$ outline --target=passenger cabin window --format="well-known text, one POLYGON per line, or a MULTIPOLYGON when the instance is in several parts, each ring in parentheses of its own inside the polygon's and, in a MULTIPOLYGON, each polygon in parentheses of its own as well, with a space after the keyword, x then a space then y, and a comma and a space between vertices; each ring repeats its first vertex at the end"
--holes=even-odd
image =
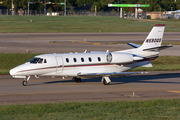
POLYGON ((99 56, 98 59, 99 63, 101 60, 101 58, 99 56))
POLYGON ((84 58, 81 58, 81 61, 84 62, 84 58))
POLYGON ((75 58, 73 58, 74 62, 77 62, 77 59, 75 58))
POLYGON ((46 59, 44 59, 44 63, 47 63, 46 59))
POLYGON ((66 62, 69 63, 69 59, 67 58, 66 57, 66 62))
POLYGON ((90 63, 92 60, 89 56, 89 59, 88 57, 90 63))

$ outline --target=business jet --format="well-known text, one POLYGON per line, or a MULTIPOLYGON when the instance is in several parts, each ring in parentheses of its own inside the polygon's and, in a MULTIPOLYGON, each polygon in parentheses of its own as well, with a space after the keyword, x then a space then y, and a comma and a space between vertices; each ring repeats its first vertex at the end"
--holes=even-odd
POLYGON ((125 72, 127 71, 140 66, 145 67, 152 67, 151 61, 159 57, 159 51, 166 48, 172 47, 172 45, 161 46, 162 41, 165 27, 165 24, 156 24, 152 29, 142 45, 142 46, 136 44, 130 43, 126 43, 134 48, 131 49, 111 52, 107 51, 93 51, 87 52, 86 50, 81 53, 60 53, 46 54, 38 55, 34 57, 27 62, 14 68, 9 71, 10 75, 14 78, 23 78, 24 80, 22 83, 23 86, 27 86, 30 76, 35 76, 37 79, 41 76, 60 76, 64 78, 67 77, 73 77, 73 80, 78 83, 81 82, 81 78, 86 78, 101 77, 101 80, 104 85, 109 85, 111 82, 110 77, 117 76, 133 74, 142 74, 145 72, 125 72))

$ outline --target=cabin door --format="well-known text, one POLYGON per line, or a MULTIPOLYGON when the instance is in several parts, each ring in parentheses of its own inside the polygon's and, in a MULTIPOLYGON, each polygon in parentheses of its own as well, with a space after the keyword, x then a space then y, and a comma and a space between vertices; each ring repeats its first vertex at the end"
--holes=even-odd
POLYGON ((56 66, 56 73, 62 73, 63 71, 64 66, 62 57, 60 56, 56 56, 56 63, 57 61, 56 66))

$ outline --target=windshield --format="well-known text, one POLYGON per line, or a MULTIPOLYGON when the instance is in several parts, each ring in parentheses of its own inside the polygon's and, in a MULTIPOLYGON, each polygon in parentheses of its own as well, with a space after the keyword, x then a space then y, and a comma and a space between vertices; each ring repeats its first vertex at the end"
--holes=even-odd
POLYGON ((28 62, 36 64, 37 63, 42 63, 43 59, 42 58, 38 58, 34 57, 35 58, 30 59, 28 62))

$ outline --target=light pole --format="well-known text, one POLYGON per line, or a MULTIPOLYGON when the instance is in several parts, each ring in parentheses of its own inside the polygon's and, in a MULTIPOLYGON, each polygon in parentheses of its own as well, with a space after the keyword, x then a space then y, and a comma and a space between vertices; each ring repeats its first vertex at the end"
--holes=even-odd
POLYGON ((46 15, 46 0, 44 0, 44 15, 46 15))
MULTIPOLYGON (((119 6, 118 8, 118 16, 119 14, 119 6)), ((119 4, 119 0, 118 0, 117 4, 119 4)))
POLYGON ((29 15, 29 1, 28 3, 28 17, 29 15))
POLYGON ((12 15, 14 15, 14 7, 13 0, 12 1, 12 15))
POLYGON ((161 18, 161 6, 160 8, 160 20, 161 18))
POLYGON ((64 16, 66 16, 66 0, 64 0, 64 16))

